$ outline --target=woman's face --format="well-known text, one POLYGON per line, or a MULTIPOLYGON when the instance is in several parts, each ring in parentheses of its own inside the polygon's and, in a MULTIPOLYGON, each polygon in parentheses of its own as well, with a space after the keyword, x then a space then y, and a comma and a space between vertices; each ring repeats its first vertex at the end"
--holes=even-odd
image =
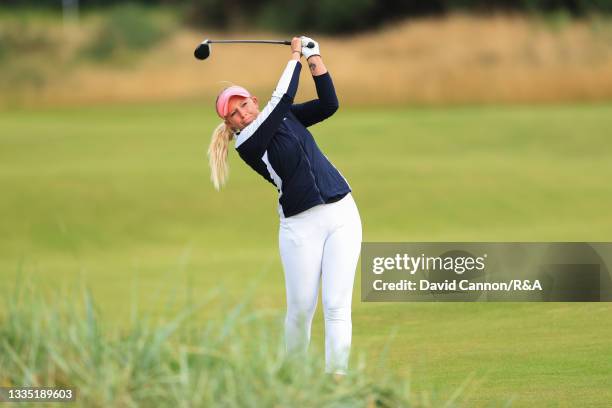
POLYGON ((227 124, 233 129, 242 130, 252 122, 259 114, 259 107, 257 99, 255 96, 248 97, 238 96, 232 96, 228 102, 228 114, 225 119, 227 124))

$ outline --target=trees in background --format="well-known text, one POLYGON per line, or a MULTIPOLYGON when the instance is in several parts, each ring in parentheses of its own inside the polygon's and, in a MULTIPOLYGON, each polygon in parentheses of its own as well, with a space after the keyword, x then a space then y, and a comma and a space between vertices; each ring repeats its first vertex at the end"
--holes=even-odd
MULTIPOLYGON (((219 28, 252 27, 284 31, 309 30, 321 32, 336 33, 349 32, 374 27, 382 23, 412 16, 440 15, 454 11, 480 12, 511 11, 535 13, 542 13, 563 11, 577 17, 595 13, 612 14, 612 0, 432 0, 428 1, 416 0, 393 1, 389 0, 147 0, 138 0, 137 3, 148 5, 163 5, 174 7, 181 12, 187 22, 196 26, 204 25, 219 28)), ((4 7, 22 6, 29 7, 61 8, 62 0, 3 0, 4 7)), ((84 9, 108 6, 126 2, 118 0, 78 0, 80 7, 84 9)))

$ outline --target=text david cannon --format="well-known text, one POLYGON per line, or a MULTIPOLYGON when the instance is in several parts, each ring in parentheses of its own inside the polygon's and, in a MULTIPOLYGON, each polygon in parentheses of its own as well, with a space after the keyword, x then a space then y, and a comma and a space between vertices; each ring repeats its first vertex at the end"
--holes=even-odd
POLYGON ((522 280, 516 279, 505 282, 472 282, 468 280, 452 281, 445 280, 444 282, 431 282, 427 280, 419 280, 418 290, 416 282, 407 280, 402 280, 394 282, 385 282, 381 279, 373 281, 373 289, 377 291, 410 291, 423 290, 446 291, 504 291, 508 292, 513 291, 541 291, 542 287, 539 280, 522 280))

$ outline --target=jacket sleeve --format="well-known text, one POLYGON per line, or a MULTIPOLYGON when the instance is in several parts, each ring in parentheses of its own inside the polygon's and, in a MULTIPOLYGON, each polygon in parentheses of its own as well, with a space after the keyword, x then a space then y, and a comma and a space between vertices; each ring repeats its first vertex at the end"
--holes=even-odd
POLYGON ((284 117, 288 113, 298 88, 299 76, 301 69, 301 63, 296 60, 290 60, 287 65, 274 91, 270 100, 257 117, 237 135, 235 147, 243 158, 261 158, 284 117))
POLYGON ((304 103, 291 105, 291 111, 305 127, 315 124, 331 116, 337 111, 339 104, 333 83, 329 71, 324 74, 313 77, 317 91, 318 99, 312 100, 304 103))

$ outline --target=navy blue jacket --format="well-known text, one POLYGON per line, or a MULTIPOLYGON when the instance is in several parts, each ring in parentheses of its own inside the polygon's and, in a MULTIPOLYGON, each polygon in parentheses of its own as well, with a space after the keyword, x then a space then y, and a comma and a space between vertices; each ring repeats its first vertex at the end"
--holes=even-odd
POLYGON ((320 150, 307 127, 319 122, 331 116, 338 108, 338 102, 329 72, 314 78, 318 99, 300 104, 292 104, 297 91, 301 66, 299 61, 291 60, 285 69, 269 102, 253 122, 235 135, 236 140, 235 147, 241 158, 258 173, 275 186, 279 192, 279 216, 290 217, 317 205, 336 201, 351 191, 348 182, 320 150))

